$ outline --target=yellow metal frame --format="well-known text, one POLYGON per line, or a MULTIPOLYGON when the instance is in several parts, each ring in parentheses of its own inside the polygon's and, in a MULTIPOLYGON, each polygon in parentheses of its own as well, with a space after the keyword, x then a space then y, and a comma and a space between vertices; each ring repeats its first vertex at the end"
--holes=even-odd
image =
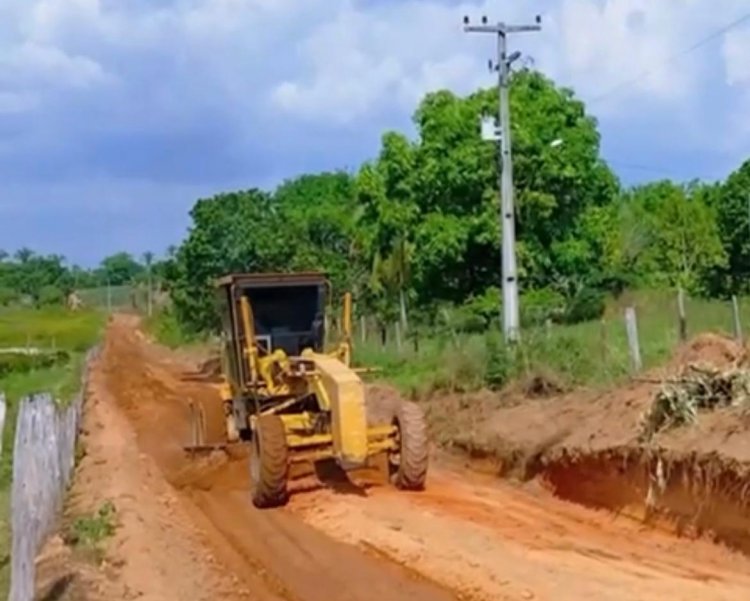
MULTIPOLYGON (((302 359, 311 363, 315 368, 303 374, 294 373, 292 360, 280 348, 262 357, 257 345, 252 306, 247 294, 240 297, 240 312, 242 332, 246 342, 243 352, 253 394, 259 394, 267 398, 288 397, 262 412, 279 414, 284 424, 292 462, 331 458, 335 458, 348 465, 363 465, 370 456, 395 448, 394 426, 367 427, 363 382, 351 367, 352 353, 352 294, 347 292, 343 298, 342 339, 334 349, 326 353, 317 353, 311 349, 305 349, 301 354, 302 359), (311 393, 315 394, 320 410, 331 413, 330 432, 315 432, 316 414, 307 411, 296 413, 280 413, 311 393)), ((222 384, 222 396, 231 400, 231 388, 226 381, 222 384)), ((249 426, 254 429, 256 417, 251 417, 249 426)))

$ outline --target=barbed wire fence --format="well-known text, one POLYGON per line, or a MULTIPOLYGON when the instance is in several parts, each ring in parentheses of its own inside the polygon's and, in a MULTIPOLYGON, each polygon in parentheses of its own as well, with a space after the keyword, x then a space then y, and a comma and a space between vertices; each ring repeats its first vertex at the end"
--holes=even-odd
POLYGON ((80 391, 72 402, 64 405, 59 403, 49 394, 36 394, 22 399, 19 404, 13 452, 13 475, 11 491, 11 583, 9 601, 33 601, 35 591, 35 559, 49 536, 54 532, 72 475, 75 461, 75 450, 81 423, 83 405, 91 362, 98 356, 98 347, 87 354, 83 372, 80 391))

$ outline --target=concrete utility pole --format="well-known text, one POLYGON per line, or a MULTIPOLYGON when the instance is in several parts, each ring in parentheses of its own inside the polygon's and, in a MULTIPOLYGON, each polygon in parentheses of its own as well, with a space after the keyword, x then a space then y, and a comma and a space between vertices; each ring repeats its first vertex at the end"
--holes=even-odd
POLYGON ((520 335, 519 299, 515 245, 515 225, 513 175, 512 165, 510 112, 509 99, 509 78, 511 65, 520 57, 520 51, 507 55, 507 35, 513 33, 541 31, 541 17, 537 16, 535 25, 508 25, 504 23, 488 24, 487 16, 483 16, 481 25, 470 25, 468 16, 464 16, 464 31, 475 33, 488 33, 497 36, 497 62, 489 62, 490 70, 498 72, 499 110, 499 122, 492 118, 483 117, 481 127, 482 139, 499 142, 499 184, 501 200, 502 247, 502 280, 503 328, 506 341, 515 343, 520 335))

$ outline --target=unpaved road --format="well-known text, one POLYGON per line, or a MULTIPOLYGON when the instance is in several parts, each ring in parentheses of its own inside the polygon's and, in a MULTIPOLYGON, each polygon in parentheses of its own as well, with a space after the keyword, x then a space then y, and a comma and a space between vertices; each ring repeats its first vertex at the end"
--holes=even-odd
POLYGON ((555 499, 541 489, 518 488, 453 467, 433 465, 426 492, 406 494, 369 482, 323 487, 308 478, 295 485, 296 492, 287 508, 260 512, 250 505, 245 460, 219 456, 196 463, 189 462, 180 448, 189 438, 187 402, 202 402, 209 413, 209 436, 220 437, 221 421, 213 388, 191 375, 189 367, 168 352, 146 342, 133 317, 115 317, 109 328, 101 357, 94 367, 87 414, 88 452, 76 485, 79 500, 113 498, 119 510, 121 526, 110 551, 110 565, 115 566, 108 598, 173 599, 236 599, 322 601, 444 600, 453 599, 500 600, 742 600, 750 595, 750 559, 706 542, 675 538, 603 512, 599 513, 555 499))

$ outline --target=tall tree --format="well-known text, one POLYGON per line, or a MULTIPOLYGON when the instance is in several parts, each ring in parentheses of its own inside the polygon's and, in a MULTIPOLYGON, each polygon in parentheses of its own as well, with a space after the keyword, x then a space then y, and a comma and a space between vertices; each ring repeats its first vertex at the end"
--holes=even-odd
POLYGON ((750 158, 730 175, 722 185, 706 187, 703 191, 706 202, 715 209, 719 233, 727 261, 712 272, 709 283, 709 291, 715 294, 750 293, 750 158))

